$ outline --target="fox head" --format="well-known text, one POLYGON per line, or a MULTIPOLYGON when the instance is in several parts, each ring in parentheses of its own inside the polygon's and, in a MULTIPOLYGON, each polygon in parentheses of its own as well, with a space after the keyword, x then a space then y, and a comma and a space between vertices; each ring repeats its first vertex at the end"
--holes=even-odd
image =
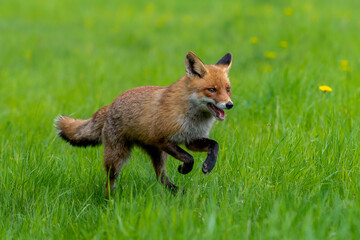
POLYGON ((228 72, 232 63, 232 57, 231 53, 228 53, 223 57, 214 65, 206 65, 192 52, 188 52, 185 59, 186 75, 189 80, 190 87, 192 92, 190 99, 193 102, 203 110, 208 111, 217 119, 221 121, 225 119, 225 114, 224 109, 230 109, 233 107, 233 103, 230 98, 231 94, 231 85, 228 76, 228 72))

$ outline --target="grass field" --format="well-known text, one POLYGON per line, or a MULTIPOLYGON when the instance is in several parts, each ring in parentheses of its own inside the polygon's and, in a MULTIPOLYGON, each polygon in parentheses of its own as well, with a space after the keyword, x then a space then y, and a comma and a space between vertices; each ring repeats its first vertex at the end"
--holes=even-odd
POLYGON ((360 239, 360 233, 360 80, 360 27, 360 1, 310 1, 175 1, 124 1, 16 0, 0 1, 0 239, 255 239, 360 239), (137 148, 122 173, 115 197, 108 202, 104 194, 105 174, 102 163, 102 148, 74 148, 57 138, 52 122, 59 113, 79 118, 89 118, 99 107, 110 104, 123 90, 143 85, 169 85, 185 74, 184 61, 187 51, 194 51, 206 64, 214 63, 229 51, 233 53, 233 64, 230 73, 235 108, 228 112, 226 121, 215 123, 210 136, 221 144, 218 162, 210 175, 203 175, 200 168, 206 154, 193 154, 196 159, 194 170, 186 176, 177 173, 178 160, 168 158, 167 167, 170 178, 177 184, 187 190, 187 194, 173 196, 157 183, 149 158, 137 148), (325 93, 319 90, 319 85, 329 85, 334 91, 325 93))

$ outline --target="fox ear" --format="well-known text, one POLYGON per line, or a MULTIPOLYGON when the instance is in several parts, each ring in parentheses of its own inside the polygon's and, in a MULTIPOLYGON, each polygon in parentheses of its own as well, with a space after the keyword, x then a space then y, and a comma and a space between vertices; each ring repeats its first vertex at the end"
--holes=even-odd
POLYGON ((226 72, 228 72, 231 66, 232 62, 232 54, 230 53, 228 53, 220 59, 216 64, 217 65, 219 65, 223 67, 226 72))
POLYGON ((202 61, 192 52, 188 52, 188 53, 186 56, 185 62, 186 70, 186 74, 191 78, 195 77, 196 76, 202 78, 207 72, 206 68, 202 61))

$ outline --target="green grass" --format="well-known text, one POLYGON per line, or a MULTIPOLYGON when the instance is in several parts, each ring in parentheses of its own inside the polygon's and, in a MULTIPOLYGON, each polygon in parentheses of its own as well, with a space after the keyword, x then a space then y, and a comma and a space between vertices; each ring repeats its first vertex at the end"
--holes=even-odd
POLYGON ((360 203, 359 199, 360 169, 360 57, 360 28, 359 1, 260 1, 164 1, 152 2, 136 0, 125 3, 118 1, 55 1, 36 0, 28 1, 0 1, 0 219, 0 239, 129 239, 354 239, 360 239, 360 203), (187 194, 173 196, 157 183, 149 158, 139 150, 134 151, 131 159, 122 172, 115 197, 109 202, 104 195, 105 174, 102 164, 102 148, 74 148, 59 139, 53 127, 53 119, 59 114, 70 114, 77 118, 87 118, 102 106, 109 104, 124 90, 143 85, 169 85, 184 74, 184 59, 187 51, 195 51, 205 63, 214 63, 228 52, 233 52, 233 64, 230 73, 235 108, 228 112, 226 121, 215 123, 210 136, 221 144, 218 162, 210 175, 202 175, 201 168, 205 154, 194 154, 196 161, 194 170, 185 177, 177 173, 178 160, 168 158, 167 167, 170 178, 178 185, 187 189, 187 194), (318 90, 318 85, 330 85, 334 92, 323 93, 318 90), (340 60, 348 60, 351 71, 341 71, 340 60), (265 52, 276 52, 276 58, 266 59, 265 52), (259 44, 251 44, 250 37, 258 37, 259 44), (288 48, 279 47, 280 41, 288 41, 288 48), (289 16, 283 12, 290 7, 294 13, 289 16))

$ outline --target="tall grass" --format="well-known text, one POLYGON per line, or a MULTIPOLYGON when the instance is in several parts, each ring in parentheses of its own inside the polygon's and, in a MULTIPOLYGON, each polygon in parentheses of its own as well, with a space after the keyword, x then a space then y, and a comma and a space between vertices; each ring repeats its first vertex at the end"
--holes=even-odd
POLYGON ((360 107, 359 60, 360 16, 356 11, 360 6, 357 1, 346 0, 341 3, 336 1, 203 1, 151 2, 138 0, 129 2, 88 0, 84 1, 24 1, 2 1, 0 11, 0 215, 0 239, 47 239, 51 238, 90 239, 111 239, 132 238, 165 239, 357 239, 360 235, 359 169, 360 107), (74 148, 57 138, 52 121, 59 114, 71 115, 77 118, 87 118, 102 106, 109 104, 124 90, 143 85, 169 85, 184 74, 184 59, 187 51, 195 51, 206 64, 215 63, 227 52, 232 52, 234 57, 230 77, 232 84, 234 109, 228 112, 225 122, 215 123, 210 136, 221 144, 218 162, 210 175, 203 175, 200 170, 205 154, 193 153, 196 160, 194 170, 186 176, 177 173, 178 161, 169 157, 167 164, 169 177, 187 192, 173 196, 157 183, 149 158, 137 148, 121 174, 114 198, 107 200, 104 193, 105 175, 102 164, 102 148, 74 148), (330 85, 334 91, 325 93, 318 89, 318 85, 330 85), (340 60, 347 60, 347 68, 341 67, 340 60), (259 40, 256 44, 249 40, 255 37, 259 40))

